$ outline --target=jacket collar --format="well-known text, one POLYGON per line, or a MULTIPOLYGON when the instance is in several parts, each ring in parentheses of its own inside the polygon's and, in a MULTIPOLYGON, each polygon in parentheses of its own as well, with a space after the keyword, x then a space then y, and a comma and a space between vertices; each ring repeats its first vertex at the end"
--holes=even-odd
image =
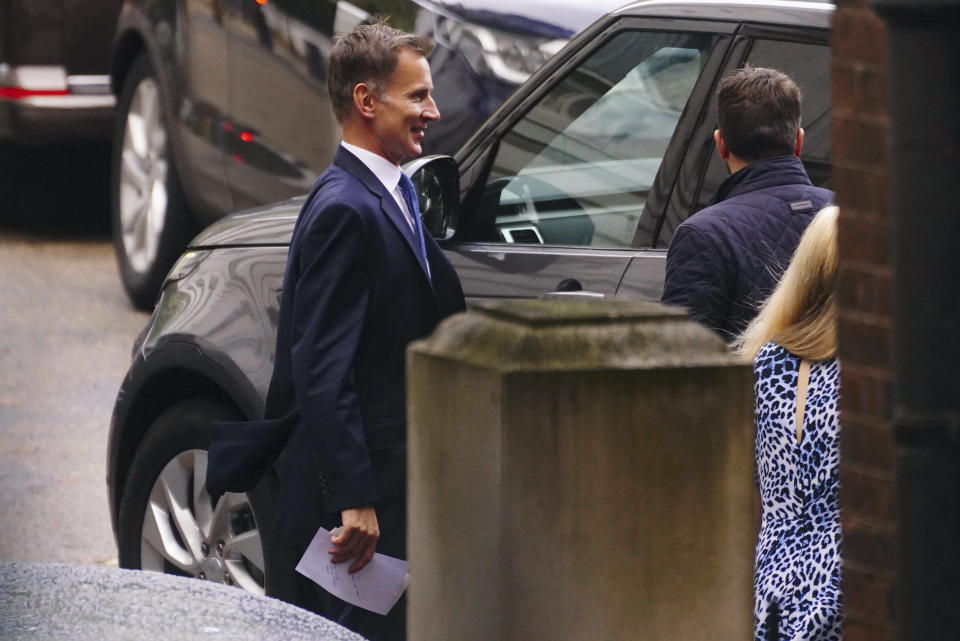
POLYGON ((383 184, 371 170, 355 155, 339 145, 333 159, 333 164, 348 172, 356 178, 373 194, 381 198, 387 197, 392 199, 383 184))
POLYGON ((401 177, 402 170, 399 166, 377 154, 355 145, 342 141, 341 146, 360 160, 378 179, 386 188, 388 193, 395 189, 401 177))
POLYGON ((716 197, 713 202, 717 203, 735 196, 765 188, 793 184, 801 184, 812 185, 807 175, 800 158, 792 155, 782 155, 763 159, 752 162, 723 181, 718 189, 716 197))
POLYGON ((420 266, 424 276, 433 287, 427 274, 427 267, 421 258, 416 239, 402 211, 381 180, 355 155, 339 145, 333 159, 333 164, 348 172, 360 181, 371 193, 379 198, 380 206, 386 218, 396 227, 420 266))

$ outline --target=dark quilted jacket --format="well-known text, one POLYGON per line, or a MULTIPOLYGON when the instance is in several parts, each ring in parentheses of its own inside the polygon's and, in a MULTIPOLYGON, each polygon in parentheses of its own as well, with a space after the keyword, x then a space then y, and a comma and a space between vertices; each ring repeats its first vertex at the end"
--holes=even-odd
POLYGON ((812 186, 799 158, 792 156, 779 156, 754 162, 732 175, 720 185, 715 203, 692 216, 678 227, 668 250, 663 302, 686 307, 694 318, 731 340, 744 329, 773 289, 795 250, 801 235, 814 214, 832 201, 832 191, 812 186))

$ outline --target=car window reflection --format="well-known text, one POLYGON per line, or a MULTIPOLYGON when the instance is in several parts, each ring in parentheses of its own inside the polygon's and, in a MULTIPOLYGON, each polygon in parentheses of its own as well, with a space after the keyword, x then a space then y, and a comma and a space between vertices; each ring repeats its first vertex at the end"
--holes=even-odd
POLYGON ((475 241, 601 247, 631 247, 639 225, 649 226, 651 238, 655 222, 642 220, 645 201, 672 135, 709 52, 713 37, 703 34, 631 31, 618 34, 570 73, 503 137, 482 197, 475 241))

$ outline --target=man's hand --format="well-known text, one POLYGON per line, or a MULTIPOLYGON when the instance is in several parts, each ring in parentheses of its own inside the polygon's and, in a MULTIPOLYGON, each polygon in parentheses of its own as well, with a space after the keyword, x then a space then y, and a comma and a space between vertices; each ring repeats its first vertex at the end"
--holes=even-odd
POLYGON ((380 534, 375 509, 371 506, 358 507, 341 511, 342 523, 339 533, 331 536, 332 547, 327 551, 331 554, 331 563, 341 563, 357 557, 355 561, 347 571, 352 574, 362 569, 372 560, 380 534))

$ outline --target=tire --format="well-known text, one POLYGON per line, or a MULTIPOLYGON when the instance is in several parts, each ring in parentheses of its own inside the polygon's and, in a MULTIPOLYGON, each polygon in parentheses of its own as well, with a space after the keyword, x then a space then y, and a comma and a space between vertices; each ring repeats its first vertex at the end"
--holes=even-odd
POLYGON ((118 100, 115 124, 111 179, 111 223, 114 245, 123 286, 132 303, 139 309, 148 309, 152 307, 166 274, 196 231, 196 224, 189 212, 172 151, 169 124, 165 115, 159 83, 146 55, 142 53, 131 66, 118 100))
POLYGON ((206 454, 211 432, 211 420, 237 420, 240 414, 233 408, 206 398, 193 398, 173 406, 161 414, 149 428, 138 448, 128 471, 121 499, 117 532, 119 564, 125 568, 151 570, 236 585, 254 594, 277 593, 271 584, 287 582, 296 561, 271 530, 274 482, 270 474, 253 492, 223 495, 214 506, 205 488, 206 454))

